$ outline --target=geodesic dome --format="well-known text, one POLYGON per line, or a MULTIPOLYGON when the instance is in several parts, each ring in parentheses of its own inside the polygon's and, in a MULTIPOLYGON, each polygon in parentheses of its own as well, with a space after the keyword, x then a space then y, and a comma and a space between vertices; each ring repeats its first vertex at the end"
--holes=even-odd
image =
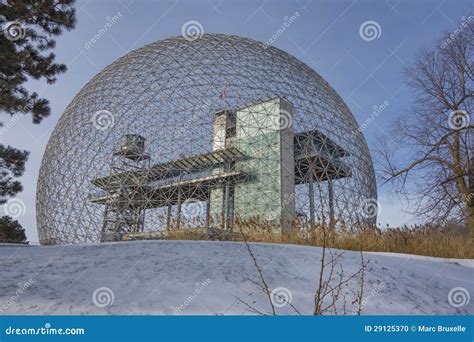
POLYGON ((320 75, 292 56, 278 49, 250 39, 218 34, 207 34, 195 39, 180 37, 162 40, 128 53, 101 71, 77 94, 60 119, 50 138, 42 162, 37 190, 37 222, 40 242, 46 244, 95 242, 119 238, 128 233, 202 227, 231 230, 235 218, 256 218, 280 225, 283 229, 293 222, 330 222, 334 225, 362 220, 374 224, 376 219, 376 190, 373 166, 365 140, 352 114, 341 98, 320 75))

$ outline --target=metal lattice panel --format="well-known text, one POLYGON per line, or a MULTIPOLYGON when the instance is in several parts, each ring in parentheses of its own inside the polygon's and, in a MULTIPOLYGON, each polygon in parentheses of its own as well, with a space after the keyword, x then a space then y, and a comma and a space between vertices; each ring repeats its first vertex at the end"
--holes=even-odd
POLYGON ((211 34, 194 40, 181 37, 168 39, 145 46, 120 58, 97 75, 79 92, 60 119, 48 143, 41 167, 37 192, 37 220, 40 242, 51 244, 98 242, 109 233, 131 233, 189 227, 213 226, 229 230, 235 217, 258 217, 285 225, 288 221, 303 220, 317 222, 330 217, 333 223, 363 221, 375 224, 376 213, 367 215, 361 205, 377 198, 373 166, 365 140, 347 106, 325 80, 309 67, 287 53, 253 40, 232 36, 211 34))

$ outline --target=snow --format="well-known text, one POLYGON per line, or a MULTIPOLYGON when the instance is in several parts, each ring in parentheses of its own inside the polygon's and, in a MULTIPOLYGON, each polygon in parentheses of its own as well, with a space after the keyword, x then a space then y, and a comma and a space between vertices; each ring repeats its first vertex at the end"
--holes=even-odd
MULTIPOLYGON (((253 314, 248 306, 263 313, 272 313, 268 299, 258 286, 259 275, 244 244, 235 242, 195 241, 131 241, 91 245, 45 246, 0 246, 0 309, 3 314, 174 314, 232 315, 253 314)), ((474 260, 456 260, 387 253, 364 253, 364 259, 369 261, 365 276, 362 314, 375 315, 459 315, 474 314, 474 300, 460 307, 452 307, 447 300, 451 289, 461 287, 474 296, 474 260)), ((315 247, 275 244, 251 243, 250 246, 261 268, 270 289, 283 288, 283 293, 291 296, 293 306, 302 314, 312 314, 314 309, 313 296, 317 288, 322 248, 315 247)), ((360 254, 352 251, 333 251, 343 253, 339 260, 346 276, 360 268, 360 254)), ((354 314, 355 305, 351 304, 359 287, 357 279, 353 279, 343 290, 346 300, 346 315, 354 314)), ((297 314, 292 307, 284 303, 276 307, 276 314, 297 314)), ((343 314, 344 301, 338 300, 337 314, 343 314)))

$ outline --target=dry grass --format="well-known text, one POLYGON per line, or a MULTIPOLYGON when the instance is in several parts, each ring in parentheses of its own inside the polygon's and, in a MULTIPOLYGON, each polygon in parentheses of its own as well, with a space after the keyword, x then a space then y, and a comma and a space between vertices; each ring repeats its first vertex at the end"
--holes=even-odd
POLYGON ((208 239, 207 229, 191 228, 193 229, 182 229, 178 230, 174 229, 168 230, 167 235, 167 239, 172 240, 204 240, 208 239))
MULTIPOLYGON (((360 251, 362 246, 362 251, 386 252, 403 253, 448 258, 474 258, 474 247, 468 233, 464 233, 454 227, 441 227, 434 225, 419 226, 398 228, 370 229, 357 230, 340 227, 336 230, 327 230, 327 239, 328 247, 349 250, 360 251)), ((278 233, 278 226, 256 220, 239 220, 234 227, 234 233, 221 235, 212 234, 211 238, 238 241, 243 241, 240 231, 244 233, 249 241, 255 242, 280 243, 315 246, 323 246, 323 228, 317 225, 301 227, 294 227, 282 234, 278 233)), ((167 239, 176 240, 201 240, 208 239, 208 232, 204 229, 184 229, 179 231, 173 230, 168 231, 167 239)))

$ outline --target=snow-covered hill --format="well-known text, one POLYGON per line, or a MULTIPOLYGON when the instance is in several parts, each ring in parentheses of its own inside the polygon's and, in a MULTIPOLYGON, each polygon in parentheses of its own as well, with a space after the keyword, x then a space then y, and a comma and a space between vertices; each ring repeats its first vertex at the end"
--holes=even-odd
MULTIPOLYGON (((264 313, 271 313, 268 298, 258 286, 259 276, 251 258, 243 243, 200 241, 136 241, 93 245, 79 245, 44 247, 0 246, 0 310, 2 314, 207 314, 251 314, 247 305, 264 313)), ((474 314, 473 300, 465 304, 474 293, 474 260, 453 260, 404 255, 376 253, 363 253, 369 262, 365 276, 363 314, 474 314), (447 301, 450 293, 451 304, 447 301)), ((313 298, 318 283, 321 248, 302 246, 252 243, 251 246, 270 288, 279 294, 275 301, 277 314, 295 314, 294 308, 277 301, 282 296, 291 300, 292 305, 303 314, 312 314, 314 309, 313 298)), ((360 267, 360 255, 347 250, 339 260, 346 276, 360 267)), ((353 314, 354 307, 351 303, 358 288, 358 282, 355 278, 344 288, 347 314, 353 314)), ((343 300, 338 300, 338 315, 343 313, 343 300)))

